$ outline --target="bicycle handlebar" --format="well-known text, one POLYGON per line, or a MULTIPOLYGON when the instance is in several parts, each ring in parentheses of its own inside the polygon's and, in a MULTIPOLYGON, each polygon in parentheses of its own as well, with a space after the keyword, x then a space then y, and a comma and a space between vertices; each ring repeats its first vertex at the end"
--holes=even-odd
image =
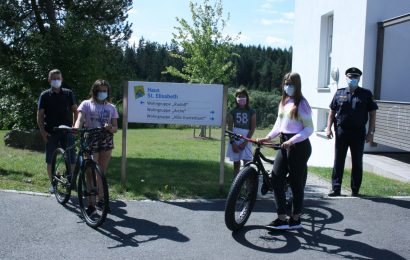
POLYGON ((59 125, 61 126, 55 127, 53 129, 54 132, 59 132, 68 133, 66 132, 75 133, 81 132, 86 133, 94 133, 106 131, 106 129, 102 127, 94 128, 76 128, 70 127, 63 125, 59 125))
POLYGON ((243 135, 235 133, 229 130, 225 130, 226 134, 227 132, 229 136, 233 136, 236 140, 241 139, 243 139, 255 144, 260 145, 266 146, 274 149, 277 150, 281 149, 281 145, 276 143, 260 142, 255 139, 249 138, 243 135))

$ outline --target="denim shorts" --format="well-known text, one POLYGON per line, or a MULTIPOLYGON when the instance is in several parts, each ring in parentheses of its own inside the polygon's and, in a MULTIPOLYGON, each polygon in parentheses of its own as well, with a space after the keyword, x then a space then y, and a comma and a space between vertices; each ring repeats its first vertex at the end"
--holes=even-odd
MULTIPOLYGON (((75 144, 75 140, 74 136, 70 133, 66 134, 58 133, 53 133, 48 136, 48 140, 46 144, 46 162, 47 164, 51 164, 52 158, 52 156, 55 150, 59 147, 65 149, 75 144)), ((68 151, 70 155, 70 163, 73 164, 75 163, 75 148, 73 148, 68 151)))

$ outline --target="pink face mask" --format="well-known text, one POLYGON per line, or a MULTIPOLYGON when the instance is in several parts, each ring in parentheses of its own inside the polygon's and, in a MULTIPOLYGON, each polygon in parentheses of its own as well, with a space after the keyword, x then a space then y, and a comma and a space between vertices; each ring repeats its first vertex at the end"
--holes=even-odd
POLYGON ((247 98, 238 98, 240 97, 236 98, 237 103, 241 106, 245 106, 247 101, 247 98))

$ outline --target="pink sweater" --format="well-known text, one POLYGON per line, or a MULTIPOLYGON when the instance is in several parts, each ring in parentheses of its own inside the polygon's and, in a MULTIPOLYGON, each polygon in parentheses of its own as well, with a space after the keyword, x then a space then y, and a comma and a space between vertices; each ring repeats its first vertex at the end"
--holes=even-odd
POLYGON ((312 111, 310 106, 306 99, 302 99, 299 104, 298 111, 298 115, 296 119, 292 119, 290 113, 292 108, 294 104, 294 100, 292 98, 288 98, 285 102, 285 104, 283 107, 279 106, 278 116, 273 128, 270 132, 266 137, 272 139, 276 137, 281 133, 290 134, 296 134, 289 140, 295 143, 302 142, 308 138, 313 132, 312 111))

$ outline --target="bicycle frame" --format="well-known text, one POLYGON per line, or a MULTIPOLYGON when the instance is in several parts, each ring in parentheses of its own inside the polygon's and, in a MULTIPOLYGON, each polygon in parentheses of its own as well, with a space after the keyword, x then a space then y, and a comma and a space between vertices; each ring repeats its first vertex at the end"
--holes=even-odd
POLYGON ((76 140, 74 144, 65 148, 64 151, 65 161, 69 162, 67 166, 72 177, 68 187, 71 191, 74 187, 79 173, 85 171, 86 165, 91 164, 99 165, 94 159, 92 151, 85 144, 85 138, 83 133, 81 129, 59 128, 55 128, 56 131, 60 131, 64 135, 65 135, 67 139, 68 144, 68 133, 76 133, 80 132, 80 141, 76 140), (79 150, 76 156, 75 165, 72 172, 71 165, 71 156, 69 151, 74 149, 75 150, 77 146, 79 146, 79 150), (79 145, 76 143, 79 142, 79 145))
POLYGON ((269 190, 273 190, 273 184, 268 172, 263 165, 263 161, 273 164, 273 160, 270 160, 263 155, 261 151, 262 145, 276 149, 280 149, 280 145, 263 142, 259 142, 256 140, 226 130, 230 137, 230 138, 243 139, 256 145, 253 155, 253 159, 245 165, 235 177, 230 188, 225 205, 225 223, 229 230, 236 231, 243 227, 248 219, 256 202, 260 175, 263 177, 263 183, 261 187, 261 194, 265 195, 269 190))
POLYGON ((98 164, 93 157, 93 148, 94 142, 100 138, 100 134, 105 130, 104 128, 86 129, 77 129, 61 126, 54 130, 68 137, 67 133, 79 133, 79 137, 74 144, 64 148, 59 148, 53 153, 52 162, 52 173, 55 190, 55 195, 58 202, 63 205, 68 201, 71 195, 71 190, 76 189, 81 213, 87 225, 96 228, 103 224, 109 210, 109 194, 107 181, 98 164), (71 157, 70 153, 75 150, 78 145, 79 149, 73 170, 71 166, 71 157))
POLYGON ((271 179, 269 177, 269 172, 264 168, 262 160, 273 165, 274 161, 269 159, 264 156, 260 150, 261 150, 262 146, 264 146, 272 148, 276 150, 280 149, 280 144, 265 143, 259 142, 257 140, 238 134, 231 132, 233 131, 226 130, 224 131, 229 134, 228 135, 233 137, 236 139, 243 139, 256 145, 256 147, 253 154, 253 160, 245 164, 245 166, 252 166, 256 167, 258 174, 263 176, 263 183, 267 185, 269 186, 267 187, 272 187, 271 179))

